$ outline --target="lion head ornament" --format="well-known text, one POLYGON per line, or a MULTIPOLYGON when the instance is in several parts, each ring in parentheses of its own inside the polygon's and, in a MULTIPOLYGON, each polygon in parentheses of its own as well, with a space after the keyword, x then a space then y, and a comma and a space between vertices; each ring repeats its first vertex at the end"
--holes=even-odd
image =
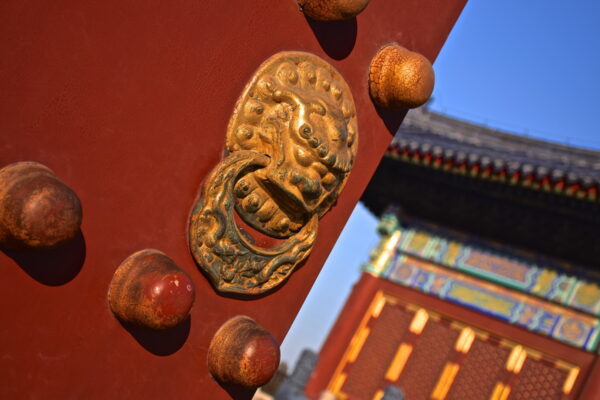
POLYGON ((300 262, 308 256, 316 238, 319 218, 331 208, 345 184, 355 159, 358 143, 356 111, 350 89, 340 74, 328 63, 312 54, 300 52, 277 53, 263 63, 245 88, 236 105, 227 130, 225 156, 205 181, 192 213, 189 236, 192 254, 218 291, 257 294, 266 292, 283 282, 300 262), (236 225, 234 212, 246 223, 262 233, 284 241, 277 248, 258 248, 251 238, 236 225))

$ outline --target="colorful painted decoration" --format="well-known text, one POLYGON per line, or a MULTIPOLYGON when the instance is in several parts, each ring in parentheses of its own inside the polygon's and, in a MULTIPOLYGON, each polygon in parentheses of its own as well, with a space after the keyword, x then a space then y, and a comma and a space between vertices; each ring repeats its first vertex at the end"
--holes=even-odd
POLYGON ((411 226, 400 227, 391 216, 383 216, 380 224, 384 229, 378 229, 383 236, 380 245, 372 255, 371 261, 362 267, 365 271, 419 291, 471 308, 510 323, 589 351, 597 350, 600 340, 600 288, 597 283, 564 274, 546 264, 540 265, 525 258, 503 253, 481 246, 467 244, 411 226), (394 225, 397 229, 392 231, 394 225))
POLYGON ((597 348, 600 337, 600 319, 521 293, 454 271, 433 264, 409 255, 399 253, 381 276, 397 283, 476 310, 510 323, 592 352, 597 348))
MULTIPOLYGON (((552 265, 543 265, 511 254, 503 253, 481 246, 476 246, 449 239, 415 227, 409 226, 401 229, 401 238, 398 244, 398 251, 453 269, 514 289, 527 293, 600 317, 600 286, 596 283, 558 272, 558 268, 552 265)), ((388 215, 381 218, 381 224, 393 226, 390 222, 394 219, 388 215)))

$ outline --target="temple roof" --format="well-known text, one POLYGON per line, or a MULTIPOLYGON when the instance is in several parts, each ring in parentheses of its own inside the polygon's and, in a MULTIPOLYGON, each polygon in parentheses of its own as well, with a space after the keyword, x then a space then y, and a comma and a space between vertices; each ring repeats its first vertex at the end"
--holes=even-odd
POLYGON ((499 131, 452 118, 421 108, 408 113, 388 151, 388 156, 399 157, 418 163, 484 179, 498 180, 511 184, 518 184, 536 189, 549 190, 553 192, 593 201, 597 201, 600 184, 600 152, 591 150, 558 144, 499 131))
POLYGON ((410 111, 360 200, 376 215, 382 215, 390 205, 398 206, 402 220, 419 221, 458 231, 476 238, 504 244, 518 249, 546 255, 559 261, 576 264, 597 270, 600 257, 600 242, 597 238, 600 231, 600 152, 563 145, 503 132, 455 119, 423 109, 410 111))

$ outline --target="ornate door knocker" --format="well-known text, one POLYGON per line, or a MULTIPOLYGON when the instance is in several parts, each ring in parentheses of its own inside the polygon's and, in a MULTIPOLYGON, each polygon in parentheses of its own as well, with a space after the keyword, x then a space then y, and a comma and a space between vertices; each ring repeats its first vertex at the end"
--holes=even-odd
POLYGON ((251 294, 259 294, 274 288, 287 278, 298 264, 308 256, 316 238, 319 220, 335 202, 346 181, 356 156, 358 136, 355 106, 350 89, 340 74, 327 62, 312 54, 300 52, 282 52, 271 57, 260 66, 238 100, 227 129, 225 156, 207 178, 192 212, 189 235, 191 250, 196 261, 218 291, 251 294), (255 245, 250 237, 236 225, 234 215, 236 211, 244 222, 266 235, 285 240, 276 248, 262 248, 255 245))

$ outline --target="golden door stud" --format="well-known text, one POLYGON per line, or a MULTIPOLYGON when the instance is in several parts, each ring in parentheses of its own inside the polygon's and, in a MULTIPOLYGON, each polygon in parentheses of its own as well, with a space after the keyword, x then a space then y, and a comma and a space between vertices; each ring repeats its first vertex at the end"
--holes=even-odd
POLYGON ((0 169, 0 246, 7 248, 32 249, 47 249, 59 246, 67 242, 76 236, 79 231, 82 220, 82 209, 80 201, 76 194, 55 175, 50 169, 43 165, 35 162, 17 162, 0 169))
POLYGON ((298 0, 298 3, 305 14, 312 19, 317 20, 324 21, 343 20, 350 19, 356 16, 364 10, 370 1, 371 0, 298 0))
POLYGON ((195 289, 191 277, 162 252, 152 249, 146 249, 134 253, 121 263, 114 274, 110 285, 108 297, 111 310, 120 320, 135 325, 155 330, 162 330, 174 327, 187 319, 195 299, 195 289))
POLYGON ((390 109, 412 109, 422 105, 430 98, 434 85, 434 72, 431 64, 427 58, 420 54, 409 50, 396 44, 390 44, 380 49, 371 62, 369 73, 369 87, 371 98, 377 106, 390 109))
POLYGON ((261 386, 270 381, 279 366, 280 356, 279 345, 272 335, 249 317, 240 315, 232 318, 223 324, 215 334, 210 344, 208 352, 208 365, 210 373, 215 379, 221 383, 253 388, 261 386))

